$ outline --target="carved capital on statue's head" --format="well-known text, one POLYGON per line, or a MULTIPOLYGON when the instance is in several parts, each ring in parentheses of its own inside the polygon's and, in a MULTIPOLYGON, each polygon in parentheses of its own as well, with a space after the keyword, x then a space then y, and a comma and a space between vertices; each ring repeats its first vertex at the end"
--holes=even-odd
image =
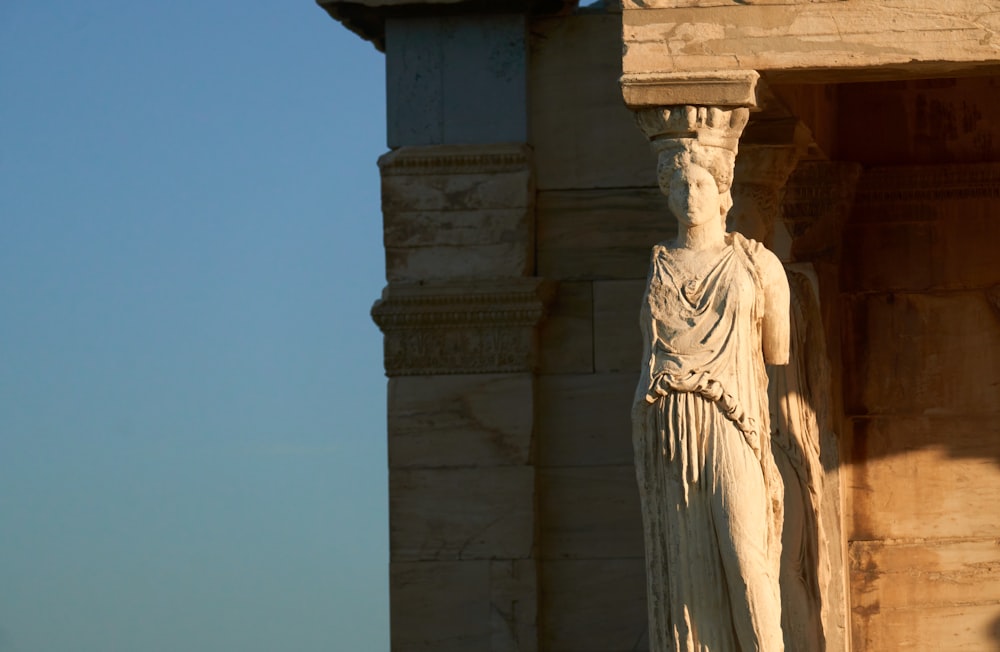
POLYGON ((719 193, 725 196, 723 206, 726 211, 730 203, 729 190, 732 185, 735 160, 740 136, 749 118, 749 111, 745 108, 727 108, 696 106, 676 106, 645 109, 636 112, 637 123, 649 139, 654 150, 658 155, 658 180, 662 191, 667 195, 671 179, 676 170, 692 165, 704 168, 711 173, 717 184, 719 193))
POLYGON ((727 108, 699 106, 670 106, 639 109, 635 114, 638 125, 643 132, 651 141, 655 150, 660 151, 662 147, 672 148, 675 142, 697 142, 700 146, 727 149, 734 157, 737 151, 739 139, 749 119, 749 110, 745 108, 727 108))

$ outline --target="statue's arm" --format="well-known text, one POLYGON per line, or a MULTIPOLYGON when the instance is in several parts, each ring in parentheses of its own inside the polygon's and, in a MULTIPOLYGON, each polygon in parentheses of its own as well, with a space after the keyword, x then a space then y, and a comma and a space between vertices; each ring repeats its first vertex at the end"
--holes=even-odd
POLYGON ((764 288, 765 302, 762 329, 762 338, 763 356, 766 363, 774 365, 783 365, 788 363, 789 357, 790 327, 790 298, 788 281, 784 267, 774 254, 764 248, 758 262, 764 288))

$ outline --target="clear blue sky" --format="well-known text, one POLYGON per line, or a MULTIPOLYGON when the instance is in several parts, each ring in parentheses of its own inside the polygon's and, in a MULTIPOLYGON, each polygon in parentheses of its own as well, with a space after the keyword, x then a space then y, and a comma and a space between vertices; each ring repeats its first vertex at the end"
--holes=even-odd
POLYGON ((385 149, 383 55, 326 16, 311 0, 137 2, 133 0, 2 0, 0 18, 0 652, 237 652, 381 651, 388 650, 385 383, 381 367, 381 337, 367 314, 384 283, 376 159, 385 149))

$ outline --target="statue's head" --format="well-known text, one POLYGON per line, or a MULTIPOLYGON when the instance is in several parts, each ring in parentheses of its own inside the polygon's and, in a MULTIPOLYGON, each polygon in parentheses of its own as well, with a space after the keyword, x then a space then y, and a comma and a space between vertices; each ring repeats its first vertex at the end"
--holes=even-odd
POLYGON ((709 218, 724 220, 733 203, 730 189, 732 184, 735 155, 730 151, 722 148, 702 145, 693 139, 674 139, 659 142, 658 181, 663 194, 667 195, 670 208, 677 219, 689 224, 698 224, 709 218))
MULTIPOLYGON (((724 221, 726 214, 732 206, 731 188, 739 138, 750 115, 746 108, 723 109, 709 107, 679 106, 640 110, 636 114, 637 122, 647 136, 658 155, 658 179, 661 190, 670 197, 671 193, 675 195, 699 173, 683 172, 688 168, 700 168, 714 180, 718 203, 717 216, 724 221)), ((677 213, 674 205, 675 201, 671 203, 671 210, 677 213)))

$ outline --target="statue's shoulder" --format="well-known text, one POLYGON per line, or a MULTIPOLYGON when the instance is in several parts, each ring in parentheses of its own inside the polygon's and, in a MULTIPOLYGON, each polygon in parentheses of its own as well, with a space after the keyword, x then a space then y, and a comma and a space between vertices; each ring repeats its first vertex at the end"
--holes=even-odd
POLYGON ((776 278, 785 278, 784 266, 775 254, 760 242, 746 237, 737 231, 729 234, 732 238, 733 246, 741 249, 765 282, 772 281, 776 278))
POLYGON ((651 250, 650 259, 651 264, 655 264, 656 260, 662 260, 671 256, 671 252, 674 247, 672 240, 664 240, 654 245, 651 250))
POLYGON ((737 247, 743 251, 756 265, 761 266, 772 267, 775 265, 781 266, 780 261, 775 254, 760 242, 749 238, 738 232, 732 232, 728 234, 732 239, 733 246, 737 247))

